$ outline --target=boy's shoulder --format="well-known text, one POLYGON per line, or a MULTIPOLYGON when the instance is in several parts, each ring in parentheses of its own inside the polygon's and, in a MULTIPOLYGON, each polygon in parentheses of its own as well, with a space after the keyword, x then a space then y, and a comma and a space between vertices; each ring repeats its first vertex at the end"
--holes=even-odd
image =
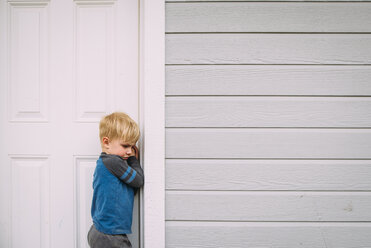
POLYGON ((126 161, 124 159, 117 155, 109 154, 102 152, 98 161, 100 160, 104 167, 114 175, 118 177, 122 177, 120 176, 128 169, 125 167, 129 166, 126 164, 126 161))
POLYGON ((99 158, 102 160, 103 164, 108 165, 106 164, 111 164, 120 163, 124 162, 124 159, 117 155, 109 154, 102 152, 99 158))

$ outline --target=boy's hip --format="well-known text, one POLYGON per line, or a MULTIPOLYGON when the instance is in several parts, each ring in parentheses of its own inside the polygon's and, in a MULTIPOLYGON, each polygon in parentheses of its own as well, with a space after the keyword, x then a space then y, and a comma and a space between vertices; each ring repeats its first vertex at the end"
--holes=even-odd
POLYGON ((92 248, 132 248, 132 246, 126 234, 122 234, 112 235, 103 233, 97 230, 93 224, 90 229, 87 236, 89 245, 92 248))

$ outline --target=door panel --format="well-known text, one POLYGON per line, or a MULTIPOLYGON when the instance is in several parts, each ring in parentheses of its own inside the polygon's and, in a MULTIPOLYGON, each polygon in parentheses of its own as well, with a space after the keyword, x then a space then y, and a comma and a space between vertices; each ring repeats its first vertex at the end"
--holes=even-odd
MULTIPOLYGON (((86 235, 91 223, 90 211, 92 192, 92 175, 100 150, 98 127, 101 116, 114 111, 123 111, 129 114, 134 120, 138 121, 138 2, 133 0, 101 1, 68 1, 64 0, 38 1, 9 1, 1 0, 0 13, 1 30, 0 47, 1 51, 0 126, 1 143, 0 162, 0 247, 87 247, 86 235)), ((133 234, 129 236, 133 243, 134 247, 138 246, 138 215, 135 215, 133 226, 133 234)))

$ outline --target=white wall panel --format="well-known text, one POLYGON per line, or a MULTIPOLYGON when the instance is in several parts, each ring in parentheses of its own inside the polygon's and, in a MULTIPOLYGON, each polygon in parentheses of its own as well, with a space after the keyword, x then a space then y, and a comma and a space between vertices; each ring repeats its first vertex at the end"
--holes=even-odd
POLYGON ((50 205, 49 201, 50 197, 49 178, 49 162, 47 157, 17 156, 11 156, 12 178, 12 224, 11 228, 12 232, 12 247, 33 247, 48 248, 50 247, 49 240, 50 240, 49 233, 49 209, 50 205))
MULTIPOLYGON (((370 2, 370 0, 286 0, 284 1, 291 2, 370 2)), ((207 0, 168 0, 166 1, 167 3, 172 2, 246 2, 251 0, 211 0, 213 1, 207 0)), ((258 2, 282 2, 282 0, 261 0, 258 2)))
POLYGON ((273 34, 262 33, 258 34, 166 34, 166 64, 371 64, 371 34, 355 34, 351 35, 343 34, 273 34))
POLYGON ((9 5, 9 25, 8 33, 9 41, 8 45, 9 73, 9 112, 11 121, 34 122, 42 122, 48 120, 48 83, 49 43, 48 16, 49 9, 47 3, 19 2, 11 2, 9 5))
POLYGON ((369 105, 371 69, 370 1, 275 1, 219 1, 173 0, 166 3, 166 189, 166 247, 268 247, 283 248, 368 247, 371 241, 368 234, 371 229, 370 175, 371 142, 369 105))
POLYGON ((169 127, 371 127, 371 97, 243 97, 239 96, 217 97, 205 97, 168 97, 166 100, 166 126, 169 127))
POLYGON ((116 33, 115 32, 115 4, 111 1, 99 1, 93 2, 77 1, 75 8, 75 52, 76 74, 76 97, 77 121, 99 121, 102 115, 114 109, 114 98, 115 62, 114 57, 116 33))
POLYGON ((371 95, 370 79, 371 77, 371 66, 336 66, 308 65, 199 65, 174 65, 166 67, 166 95, 271 95, 321 95, 325 96, 342 95, 371 95))
POLYGON ((75 159, 75 185, 76 203, 75 218, 77 230, 76 231, 76 247, 81 248, 89 248, 87 241, 87 234, 92 224, 91 211, 90 213, 93 193, 92 183, 94 171, 96 166, 96 162, 97 158, 76 156, 75 159))
POLYGON ((318 159, 322 158, 331 159, 371 159, 371 129, 281 129, 265 128, 261 129, 247 128, 193 128, 189 129, 181 128, 168 128, 166 131, 166 158, 173 158, 277 158, 275 159, 283 158, 318 159))
POLYGON ((196 3, 166 3, 166 32, 371 32, 371 3, 312 3, 306 2, 295 3, 279 2, 275 3, 269 2, 251 2, 247 1, 238 3, 234 2, 229 2, 218 3, 214 2, 196 3))
POLYGON ((220 248, 229 247, 238 248, 242 247, 246 248, 253 247, 295 248, 299 247, 304 248, 320 248, 339 247, 346 248, 355 247, 359 248, 364 247, 368 247, 371 242, 371 237, 369 234, 371 231, 371 223, 310 223, 296 222, 292 223, 284 222, 266 222, 262 223, 254 222, 186 222, 172 221, 166 223, 166 247, 169 248, 207 248, 220 248))
POLYGON ((226 159, 212 160, 200 159, 202 160, 182 159, 166 159, 166 190, 269 190, 273 191, 280 190, 329 190, 333 191, 366 190, 371 190, 371 160, 230 160, 226 159))
POLYGON ((211 221, 215 220, 224 221, 331 221, 371 221, 371 211, 370 192, 267 192, 227 191, 214 192, 210 191, 167 191, 166 196, 166 220, 188 220, 211 221))

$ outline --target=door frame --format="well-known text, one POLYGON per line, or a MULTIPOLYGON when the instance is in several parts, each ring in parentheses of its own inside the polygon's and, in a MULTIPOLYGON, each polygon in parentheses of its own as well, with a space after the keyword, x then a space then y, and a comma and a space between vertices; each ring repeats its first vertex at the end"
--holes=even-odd
MULTIPOLYGON (((142 134, 140 139, 141 159, 145 175, 145 186, 141 189, 140 200, 140 248, 154 248, 165 247, 165 147, 165 0, 138 0, 139 8, 139 121, 140 129, 142 134)), ((6 40, 0 37, 0 50, 4 51, 4 44, 6 44, 6 40)), ((6 61, 1 60, 0 64, 5 66, 0 68, 1 72, 6 72, 6 61)), ((1 1, 0 6, 1 8, 5 7, 7 1, 1 1)), ((2 80, 5 80, 6 73, 1 73, 2 80)), ((0 99, 0 103, 5 103, 5 99, 0 99)), ((1 139, 0 141, 1 145, 5 145, 1 139)), ((0 19, 5 19, 5 16, 1 16, 0 19)), ((0 111, 2 114, 7 111, 0 111)), ((6 28, 2 25, 0 28, 6 28)))
POLYGON ((141 136, 141 163, 143 166, 145 177, 145 184, 140 195, 140 248, 154 248, 165 247, 165 0, 139 0, 139 14, 140 18, 139 25, 140 34, 139 41, 139 95, 139 116, 142 135, 141 136))

